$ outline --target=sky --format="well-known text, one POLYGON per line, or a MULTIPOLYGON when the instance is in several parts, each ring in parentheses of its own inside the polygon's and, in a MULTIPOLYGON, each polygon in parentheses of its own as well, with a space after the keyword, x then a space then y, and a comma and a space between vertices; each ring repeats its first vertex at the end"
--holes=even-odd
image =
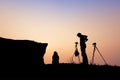
MULTIPOLYGON (((48 43, 48 44, 45 55, 44 56, 44 60, 45 64, 51 64, 54 51, 57 51, 60 58, 59 61, 61 63, 71 63, 72 56, 74 55, 75 47, 75 42, 78 42, 78 49, 80 53, 80 62, 82 62, 82 60, 79 43, 79 38, 77 37, 77 33, 81 33, 88 36, 88 40, 86 43, 87 46, 86 51, 88 58, 89 63, 91 63, 92 59, 93 51, 93 47, 92 43, 96 42, 97 43, 97 47, 106 61, 109 65, 118 65, 120 66, 120 36, 120 31, 119 33, 120 27, 120 0, 0 0, 0 37, 15 39, 19 39, 23 40, 24 39, 33 40, 37 42, 48 43)), ((95 52, 94 63, 97 64, 101 65, 105 63, 104 62, 99 53, 97 51, 95 52)), ((77 57, 73 57, 74 62, 78 64, 78 59, 77 57)))

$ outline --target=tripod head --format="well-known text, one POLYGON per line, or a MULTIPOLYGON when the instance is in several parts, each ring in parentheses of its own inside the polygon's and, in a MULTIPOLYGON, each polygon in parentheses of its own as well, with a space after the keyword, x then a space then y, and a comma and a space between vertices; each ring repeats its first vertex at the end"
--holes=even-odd
POLYGON ((78 42, 75 42, 75 46, 77 49, 77 46, 78 42))
POLYGON ((95 46, 96 46, 96 45, 95 41, 92 45, 95 46))
POLYGON ((94 45, 92 46, 96 47, 96 42, 95 42, 91 44, 94 45))
POLYGON ((79 42, 75 42, 76 46, 78 43, 79 42))

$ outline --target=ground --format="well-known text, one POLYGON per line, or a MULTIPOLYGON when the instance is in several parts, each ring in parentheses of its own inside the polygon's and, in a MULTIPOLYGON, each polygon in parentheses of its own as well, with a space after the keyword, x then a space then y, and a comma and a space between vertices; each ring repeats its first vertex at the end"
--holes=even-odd
POLYGON ((72 78, 87 79, 110 79, 114 80, 116 79, 120 79, 120 68, 119 66, 103 65, 90 65, 86 66, 81 64, 68 64, 66 63, 62 64, 63 63, 56 65, 51 64, 47 64, 40 66, 31 66, 27 68, 25 68, 27 69, 23 71, 19 69, 16 69, 16 71, 8 70, 4 72, 3 71, 1 77, 6 77, 13 78, 11 77, 21 78, 25 78, 23 77, 30 78, 55 78, 59 79, 60 78, 72 78))

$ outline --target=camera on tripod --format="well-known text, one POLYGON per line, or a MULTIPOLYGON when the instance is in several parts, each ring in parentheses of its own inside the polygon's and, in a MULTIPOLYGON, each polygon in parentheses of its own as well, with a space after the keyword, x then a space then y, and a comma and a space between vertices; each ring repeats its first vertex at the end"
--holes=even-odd
POLYGON ((107 63, 102 55, 98 49, 96 45, 96 42, 92 43, 92 44, 94 47, 92 59, 92 65, 94 62, 95 51, 96 49, 105 63, 106 65, 107 63))

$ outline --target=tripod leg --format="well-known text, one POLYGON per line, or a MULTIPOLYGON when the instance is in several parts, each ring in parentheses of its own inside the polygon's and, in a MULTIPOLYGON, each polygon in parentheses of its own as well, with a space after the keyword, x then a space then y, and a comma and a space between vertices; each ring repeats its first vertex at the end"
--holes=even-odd
POLYGON ((80 56, 78 54, 78 58, 80 64, 80 56))
POLYGON ((105 63, 106 65, 107 63, 104 58, 100 52, 96 46, 96 48, 97 50, 105 63))
POLYGON ((94 47, 92 59, 92 65, 94 61, 95 49, 95 45, 94 47))
POLYGON ((72 59, 72 63, 74 63, 73 57, 74 59, 74 55, 73 53, 72 59))

